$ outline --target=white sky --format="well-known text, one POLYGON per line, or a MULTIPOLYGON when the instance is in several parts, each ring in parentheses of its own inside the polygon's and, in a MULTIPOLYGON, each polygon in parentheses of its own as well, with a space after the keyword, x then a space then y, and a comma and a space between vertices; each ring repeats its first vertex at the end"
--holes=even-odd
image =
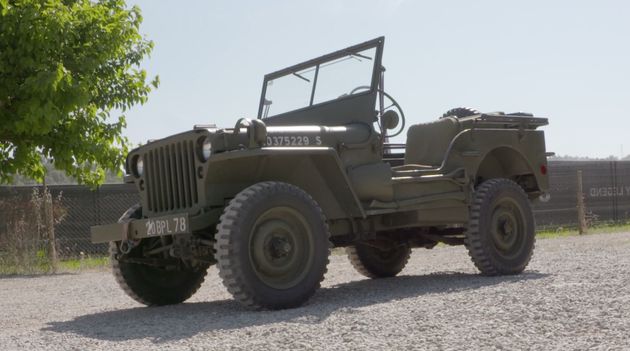
POLYGON ((190 129, 194 124, 215 123, 221 127, 231 127, 239 117, 256 117, 263 74, 382 35, 386 36, 383 64, 387 68, 385 88, 402 106, 410 124, 433 120, 451 107, 468 106, 484 111, 527 111, 550 119, 550 126, 546 127, 547 149, 558 154, 603 157, 630 153, 630 57, 630 0, 566 1, 444 0, 440 1, 336 0, 302 1, 181 1, 129 0, 129 4, 138 4, 143 11, 144 21, 141 32, 156 43, 153 55, 143 66, 152 74, 160 75, 161 87, 151 94, 148 103, 128 111, 128 136, 135 144, 190 129))

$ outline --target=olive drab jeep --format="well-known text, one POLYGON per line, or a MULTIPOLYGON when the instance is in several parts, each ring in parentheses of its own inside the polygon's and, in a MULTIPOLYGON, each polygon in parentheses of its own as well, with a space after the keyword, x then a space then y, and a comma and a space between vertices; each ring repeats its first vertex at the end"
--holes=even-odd
POLYGON ((92 242, 109 243, 114 276, 127 294, 145 305, 179 304, 193 295, 203 282, 208 267, 215 264, 226 288, 243 305, 254 308, 275 309, 297 307, 309 299, 320 285, 326 271, 331 247, 344 247, 351 263, 360 273, 371 278, 393 277, 405 267, 413 248, 433 248, 436 244, 465 245, 475 266, 486 276, 517 274, 525 269, 533 253, 535 229, 530 203, 548 191, 548 179, 544 132, 537 129, 549 122, 527 113, 480 112, 469 108, 456 108, 428 123, 410 123, 397 101, 385 90, 382 58, 384 41, 381 37, 265 75, 256 119, 240 118, 232 129, 199 124, 190 131, 157 140, 131 151, 127 156, 125 182, 135 184, 142 200, 123 214, 118 223, 92 227, 92 242), (406 144, 397 144, 389 141, 407 129, 406 144))

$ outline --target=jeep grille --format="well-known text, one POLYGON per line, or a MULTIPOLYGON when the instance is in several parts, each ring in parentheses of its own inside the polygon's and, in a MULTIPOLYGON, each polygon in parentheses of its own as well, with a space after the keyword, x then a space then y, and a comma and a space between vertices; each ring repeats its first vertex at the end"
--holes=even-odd
POLYGON ((148 210, 154 212, 170 211, 189 208, 198 203, 198 198, 195 171, 195 154, 193 141, 188 140, 154 148, 144 154, 148 210))

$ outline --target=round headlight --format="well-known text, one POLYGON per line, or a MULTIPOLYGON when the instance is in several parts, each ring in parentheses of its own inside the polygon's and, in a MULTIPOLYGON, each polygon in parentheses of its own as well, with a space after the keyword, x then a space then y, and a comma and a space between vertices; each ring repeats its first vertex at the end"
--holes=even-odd
POLYGON ((202 154, 204 161, 207 161, 210 157, 212 150, 212 145, 209 139, 207 138, 205 138, 202 144, 202 154))
POLYGON ((143 176, 144 166, 142 157, 138 156, 136 159, 135 167, 136 175, 139 177, 143 176))

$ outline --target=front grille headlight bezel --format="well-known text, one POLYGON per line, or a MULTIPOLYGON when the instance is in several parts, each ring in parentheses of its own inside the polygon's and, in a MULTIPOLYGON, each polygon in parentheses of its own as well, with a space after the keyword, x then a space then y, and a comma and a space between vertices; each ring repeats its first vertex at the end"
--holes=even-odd
POLYGON ((143 159, 141 155, 134 155, 132 159, 132 165, 131 169, 134 175, 138 178, 142 177, 144 174, 144 163, 143 159))
POLYGON ((212 143, 209 137, 205 135, 205 137, 199 139, 198 146, 199 150, 198 155, 201 161, 205 162, 209 159, 212 154, 212 143))

